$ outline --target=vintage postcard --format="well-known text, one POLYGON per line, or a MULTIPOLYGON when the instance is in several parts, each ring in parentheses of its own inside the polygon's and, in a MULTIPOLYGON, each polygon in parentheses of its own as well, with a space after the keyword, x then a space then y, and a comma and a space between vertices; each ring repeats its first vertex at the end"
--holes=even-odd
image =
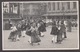
POLYGON ((79 2, 77 1, 4 1, 6 2, 2 2, 2 50, 70 50, 79 49, 79 2))

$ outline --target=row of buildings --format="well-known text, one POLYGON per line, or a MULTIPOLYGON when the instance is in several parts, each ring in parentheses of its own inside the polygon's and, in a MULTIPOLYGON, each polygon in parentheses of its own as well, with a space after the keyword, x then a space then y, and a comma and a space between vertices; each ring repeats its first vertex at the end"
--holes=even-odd
POLYGON ((77 20, 78 10, 78 1, 39 1, 41 2, 37 1, 39 2, 35 1, 37 2, 4 2, 2 3, 3 5, 2 9, 3 7, 2 11, 3 9, 3 20, 5 25, 5 20, 6 22, 9 18, 10 19, 14 21, 16 20, 16 21, 23 18, 26 19, 38 19, 38 18, 42 19, 46 19, 47 22, 49 22, 53 19, 66 19, 77 20))

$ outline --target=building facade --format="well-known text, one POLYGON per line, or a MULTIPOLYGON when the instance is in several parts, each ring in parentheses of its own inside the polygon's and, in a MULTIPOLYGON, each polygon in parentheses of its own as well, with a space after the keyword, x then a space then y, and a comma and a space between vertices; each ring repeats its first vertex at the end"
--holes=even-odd
POLYGON ((39 18, 44 14, 46 13, 46 8, 47 10, 45 3, 23 3, 19 6, 21 6, 20 10, 21 8, 20 13, 21 14, 23 18, 31 18, 36 19, 34 18, 39 18))
POLYGON ((53 20, 56 19, 60 19, 58 20, 63 19, 68 20, 66 19, 73 20, 77 20, 77 18, 78 12, 77 14, 78 10, 78 2, 76 1, 64 1, 66 2, 60 1, 48 1, 50 2, 46 1, 42 1, 44 2, 16 2, 18 3, 10 2, 3 2, 3 8, 2 6, 3 12, 3 23, 5 27, 5 24, 10 18, 13 22, 14 20, 14 24, 16 21, 23 19, 21 18, 29 20, 30 19, 36 19, 37 21, 38 18, 42 19, 46 19, 47 22, 52 22, 52 18, 53 20))
POLYGON ((75 19, 76 21, 77 17, 78 13, 77 14, 78 10, 78 7, 77 9, 78 3, 74 1, 72 2, 73 1, 69 2, 70 1, 66 2, 48 2, 46 3, 47 7, 47 13, 42 16, 44 16, 48 19, 69 19, 74 20, 75 19))

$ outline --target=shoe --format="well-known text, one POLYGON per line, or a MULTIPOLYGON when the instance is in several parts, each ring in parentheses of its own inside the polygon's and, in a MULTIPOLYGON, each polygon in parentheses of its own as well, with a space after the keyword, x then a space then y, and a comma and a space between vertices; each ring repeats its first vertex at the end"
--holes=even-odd
POLYGON ((61 41, 59 41, 58 44, 61 44, 61 41))
POLYGON ((10 39, 12 38, 7 38, 10 39))
POLYGON ((23 37, 25 37, 24 35, 23 37))
POLYGON ((68 37, 63 37, 66 38, 68 37))
POLYGON ((32 45, 33 47, 33 43, 29 43, 32 45))
POLYGON ((16 40, 19 41, 19 39, 16 40))
POLYGON ((53 44, 53 39, 52 42, 53 44))
POLYGON ((45 37, 43 36, 45 35, 41 36, 41 37, 45 37))
POLYGON ((54 42, 57 44, 59 42, 54 42))
POLYGON ((40 43, 37 44, 40 45, 40 43))
POLYGON ((27 42, 32 43, 30 41, 27 42))

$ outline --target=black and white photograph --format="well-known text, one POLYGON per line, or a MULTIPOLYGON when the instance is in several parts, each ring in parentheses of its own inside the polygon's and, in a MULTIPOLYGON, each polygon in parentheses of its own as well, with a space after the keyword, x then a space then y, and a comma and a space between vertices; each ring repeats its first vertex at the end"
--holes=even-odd
POLYGON ((76 50, 74 49, 78 50, 79 48, 79 2, 77 1, 3 1, 1 7, 2 5, 2 50, 76 50))

